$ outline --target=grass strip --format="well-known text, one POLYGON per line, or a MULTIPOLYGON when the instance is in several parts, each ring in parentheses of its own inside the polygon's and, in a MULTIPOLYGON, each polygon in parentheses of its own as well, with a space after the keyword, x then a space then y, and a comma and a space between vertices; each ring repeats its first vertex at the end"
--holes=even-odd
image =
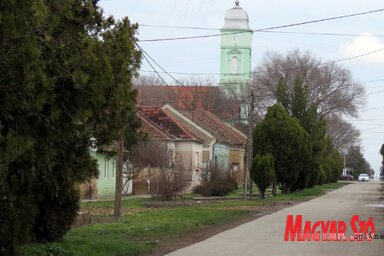
POLYGON ((197 203, 167 208, 144 208, 151 199, 129 199, 123 201, 123 208, 128 208, 133 211, 127 211, 119 221, 114 221, 110 214, 113 207, 113 201, 107 201, 85 202, 81 203, 81 211, 96 209, 100 215, 104 214, 105 223, 92 224, 74 228, 67 233, 63 240, 58 243, 48 244, 30 244, 24 247, 24 255, 34 256, 39 255, 76 256, 86 256, 91 255, 96 256, 141 255, 152 250, 159 244, 179 236, 186 235, 190 232, 229 222, 258 209, 258 207, 271 205, 277 202, 283 202, 289 200, 304 200, 321 195, 331 189, 336 189, 349 183, 332 183, 287 194, 281 194, 261 200, 256 198, 252 200, 231 200, 197 203), (54 250, 53 254, 47 253, 54 250))

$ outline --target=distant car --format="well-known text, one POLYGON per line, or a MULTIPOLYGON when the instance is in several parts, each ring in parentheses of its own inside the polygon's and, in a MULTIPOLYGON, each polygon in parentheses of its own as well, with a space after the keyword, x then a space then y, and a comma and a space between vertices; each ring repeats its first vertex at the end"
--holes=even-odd
POLYGON ((352 181, 353 180, 353 176, 351 175, 341 175, 339 178, 339 180, 352 181))
POLYGON ((358 180, 359 181, 369 181, 369 177, 368 174, 363 173, 359 175, 358 180))

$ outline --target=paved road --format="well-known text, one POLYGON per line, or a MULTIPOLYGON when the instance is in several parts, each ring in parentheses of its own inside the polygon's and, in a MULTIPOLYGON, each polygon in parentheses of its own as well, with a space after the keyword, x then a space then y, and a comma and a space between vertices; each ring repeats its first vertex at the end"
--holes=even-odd
POLYGON ((315 256, 358 256, 362 255, 375 256, 384 256, 384 202, 383 197, 378 191, 381 184, 377 182, 371 182, 367 183, 357 183, 349 185, 337 190, 332 191, 323 196, 282 210, 216 235, 206 240, 178 250, 167 255, 175 256, 178 255, 182 256, 221 255, 219 256, 231 255, 296 256, 302 256, 306 255, 315 256), (318 220, 343 220, 347 225, 347 230, 346 234, 348 241, 343 242, 329 241, 284 241, 284 235, 287 215, 303 215, 303 227, 305 219, 311 221, 312 223, 318 220), (350 218, 357 213, 361 220, 367 221, 369 217, 373 217, 373 222, 375 226, 376 234, 382 235, 382 239, 374 239, 370 242, 364 241, 358 242, 349 240, 352 230, 350 226, 350 218))

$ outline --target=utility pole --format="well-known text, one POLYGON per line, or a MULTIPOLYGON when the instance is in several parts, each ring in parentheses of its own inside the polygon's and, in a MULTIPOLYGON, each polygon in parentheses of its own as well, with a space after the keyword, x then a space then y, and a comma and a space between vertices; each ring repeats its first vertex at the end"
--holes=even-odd
POLYGON ((123 173, 123 164, 124 144, 124 137, 125 133, 124 129, 121 129, 120 132, 117 150, 117 154, 116 173, 115 193, 114 210, 114 215, 115 219, 119 219, 121 216, 121 211, 122 193, 123 173))
POLYGON ((246 165, 244 169, 244 194, 243 199, 245 200, 247 199, 248 187, 248 181, 250 180, 250 199, 252 199, 252 182, 250 178, 250 172, 252 163, 253 155, 253 122, 254 116, 253 118, 254 106, 254 100, 253 89, 250 89, 250 94, 248 110, 248 137, 247 144, 246 161, 246 165))

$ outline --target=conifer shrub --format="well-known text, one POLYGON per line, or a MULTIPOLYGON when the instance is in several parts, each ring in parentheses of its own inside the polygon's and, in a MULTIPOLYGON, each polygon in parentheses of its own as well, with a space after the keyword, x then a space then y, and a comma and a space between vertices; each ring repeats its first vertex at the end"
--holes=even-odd
POLYGON ((257 154, 254 158, 252 164, 251 171, 251 175, 253 180, 260 190, 260 197, 264 199, 266 190, 272 183, 275 179, 274 162, 273 156, 270 154, 263 155, 257 154))
POLYGON ((202 172, 201 177, 201 183, 193 188, 193 192, 200 195, 205 196, 224 196, 236 190, 238 187, 235 175, 228 171, 224 171, 217 168, 212 167, 202 172))

